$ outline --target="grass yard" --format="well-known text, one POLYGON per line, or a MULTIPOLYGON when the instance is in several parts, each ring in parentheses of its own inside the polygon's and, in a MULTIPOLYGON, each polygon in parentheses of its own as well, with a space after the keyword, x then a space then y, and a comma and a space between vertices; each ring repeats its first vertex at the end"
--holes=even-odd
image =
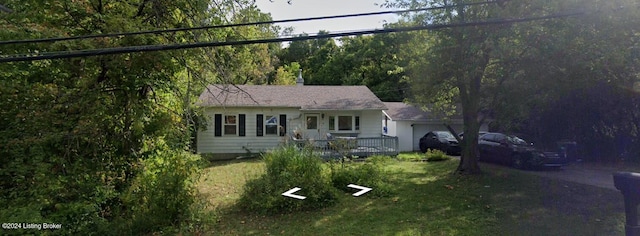
POLYGON ((264 165, 260 160, 220 162, 206 169, 198 188, 209 200, 218 217, 215 224, 208 227, 206 235, 624 235, 624 211, 621 193, 615 191, 566 182, 550 180, 518 173, 509 169, 484 167, 485 175, 468 177, 450 174, 457 164, 457 159, 439 162, 418 162, 394 161, 387 166, 390 181, 397 188, 394 196, 383 198, 372 198, 365 195, 354 197, 347 193, 341 194, 339 203, 334 206, 320 210, 277 215, 263 215, 241 211, 233 205, 241 194, 243 183, 249 178, 255 177, 263 171, 264 165))

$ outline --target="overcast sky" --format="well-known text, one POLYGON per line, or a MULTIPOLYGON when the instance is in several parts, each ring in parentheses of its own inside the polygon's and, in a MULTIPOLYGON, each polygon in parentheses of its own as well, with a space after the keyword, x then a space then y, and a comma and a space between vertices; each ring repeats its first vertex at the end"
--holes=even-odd
MULTIPOLYGON (((264 12, 271 13, 272 19, 277 20, 326 16, 385 11, 391 10, 374 5, 376 3, 381 4, 385 0, 291 0, 291 4, 287 4, 287 0, 274 0, 271 2, 268 0, 256 0, 257 6, 264 12)), ((282 28, 290 26, 294 27, 294 36, 304 32, 312 34, 322 30, 333 32, 368 29, 382 28, 385 20, 389 22, 395 22, 398 18, 393 14, 380 15, 361 17, 354 17, 337 19, 308 21, 296 23, 292 22, 290 23, 279 24, 282 28)))

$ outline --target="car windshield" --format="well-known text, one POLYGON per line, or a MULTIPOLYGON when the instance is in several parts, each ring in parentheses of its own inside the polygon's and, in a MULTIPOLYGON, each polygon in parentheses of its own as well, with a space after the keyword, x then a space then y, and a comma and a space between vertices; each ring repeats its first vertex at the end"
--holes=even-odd
POLYGON ((444 139, 454 138, 453 135, 448 132, 438 132, 436 133, 439 138, 446 138, 444 139))
POLYGON ((518 145, 527 145, 527 142, 524 140, 516 136, 507 136, 508 141, 511 143, 518 145))

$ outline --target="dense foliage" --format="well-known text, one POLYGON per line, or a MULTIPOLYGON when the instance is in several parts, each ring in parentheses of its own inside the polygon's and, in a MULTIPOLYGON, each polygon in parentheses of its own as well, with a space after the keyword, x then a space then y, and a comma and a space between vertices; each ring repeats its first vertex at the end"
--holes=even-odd
POLYGON ((351 184, 368 187, 373 189, 365 196, 377 196, 375 197, 389 196, 394 193, 394 190, 388 181, 389 174, 383 169, 384 165, 389 163, 391 159, 389 157, 379 156, 374 156, 366 159, 366 162, 362 163, 343 165, 333 162, 330 165, 332 185, 336 188, 348 192, 354 192, 353 188, 347 186, 351 184))
MULTIPOLYGON (((0 217, 5 222, 44 222, 61 224, 63 229, 50 232, 66 234, 107 234, 115 229, 126 234, 142 234, 191 223, 196 212, 193 204, 198 203, 193 184, 198 172, 198 157, 191 154, 194 133, 200 117, 193 105, 196 97, 207 83, 242 81, 264 81, 271 70, 271 45, 251 45, 247 46, 107 55, 77 58, 5 63, 0 64, 0 202, 5 207, 0 211, 0 217)), ((210 1, 136 1, 110 1, 10 0, 2 3, 13 12, 0 14, 0 41, 78 36, 106 33, 131 32, 265 19, 269 16, 259 12, 251 1, 221 1, 212 6, 210 1)), ((98 38, 40 43, 1 44, 0 51, 3 55, 43 53, 77 50, 229 39, 275 34, 272 27, 264 26, 242 28, 98 38)))
MULTIPOLYGON (((379 34, 353 37, 338 38, 339 44, 333 39, 323 39, 292 42, 289 46, 283 49, 279 54, 280 61, 286 66, 298 65, 303 71, 303 75, 306 84, 317 85, 367 85, 382 101, 402 101, 406 95, 407 87, 401 65, 404 60, 400 56, 400 49, 408 39, 407 34, 379 34)), ((318 34, 327 33, 322 31, 318 34)))
POLYGON ((387 6, 401 8, 415 8, 446 5, 457 6, 435 11, 405 15, 401 20, 415 24, 450 24, 495 21, 502 19, 534 19, 529 21, 513 24, 474 25, 411 33, 413 37, 401 55, 407 62, 404 66, 411 89, 406 100, 431 110, 450 115, 456 106, 461 106, 465 134, 463 156, 459 170, 478 171, 475 163, 476 135, 479 122, 493 120, 491 130, 516 133, 552 149, 556 148, 555 142, 563 139, 577 141, 583 157, 601 160, 615 160, 621 154, 628 159, 640 144, 638 129, 640 125, 637 112, 639 90, 633 90, 639 83, 638 29, 634 27, 640 20, 640 13, 632 1, 597 1, 589 0, 556 2, 540 1, 516 2, 500 2, 470 6, 461 6, 471 1, 408 1, 387 1, 387 6), (567 17, 562 14, 581 12, 567 17), (543 20, 534 17, 548 17, 543 20))

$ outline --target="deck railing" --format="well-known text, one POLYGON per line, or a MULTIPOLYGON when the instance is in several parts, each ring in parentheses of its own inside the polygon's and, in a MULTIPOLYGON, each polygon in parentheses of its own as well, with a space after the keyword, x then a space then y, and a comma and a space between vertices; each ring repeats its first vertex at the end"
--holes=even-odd
POLYGON ((398 154, 398 138, 391 136, 382 136, 380 137, 338 137, 331 139, 316 140, 312 139, 297 140, 293 140, 299 148, 305 148, 310 150, 324 158, 336 158, 346 156, 351 156, 366 157, 376 155, 385 155, 394 156, 398 154))

